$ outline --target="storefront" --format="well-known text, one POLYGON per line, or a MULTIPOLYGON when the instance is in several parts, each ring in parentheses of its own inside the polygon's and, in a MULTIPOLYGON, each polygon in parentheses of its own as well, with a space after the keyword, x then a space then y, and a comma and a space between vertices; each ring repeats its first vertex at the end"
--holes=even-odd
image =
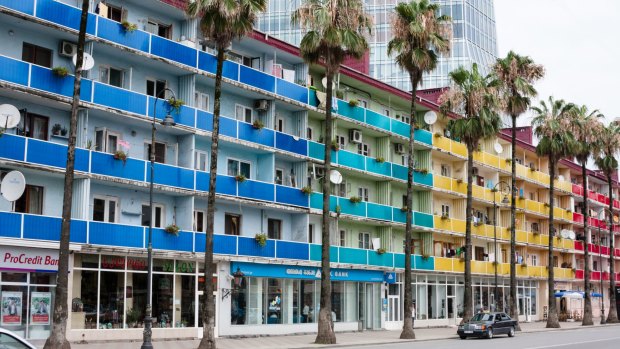
MULTIPOLYGON (((219 335, 256 334, 274 334, 317 331, 317 318, 320 308, 320 284, 321 272, 319 267, 237 262, 231 262, 228 276, 239 271, 244 275, 235 288, 232 276, 228 287, 232 287, 230 294, 222 299, 219 335)), ((394 274, 372 270, 332 269, 332 316, 336 331, 347 331, 358 330, 360 325, 364 329, 382 329, 383 299, 384 282, 394 282, 394 274)))
POLYGON ((44 339, 48 337, 50 332, 51 316, 53 309, 58 261, 58 251, 52 250, 6 246, 0 246, 0 289, 1 311, 0 326, 15 332, 21 336, 31 339, 44 339))

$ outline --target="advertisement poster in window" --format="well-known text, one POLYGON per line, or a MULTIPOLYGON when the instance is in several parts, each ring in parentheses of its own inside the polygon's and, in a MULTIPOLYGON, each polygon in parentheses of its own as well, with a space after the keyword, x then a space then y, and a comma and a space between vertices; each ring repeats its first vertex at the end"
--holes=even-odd
POLYGON ((50 325, 51 292, 31 292, 31 317, 30 321, 31 325, 50 325))
POLYGON ((2 292, 2 298, 1 321, 2 326, 16 326, 21 325, 22 321, 22 292, 2 292))

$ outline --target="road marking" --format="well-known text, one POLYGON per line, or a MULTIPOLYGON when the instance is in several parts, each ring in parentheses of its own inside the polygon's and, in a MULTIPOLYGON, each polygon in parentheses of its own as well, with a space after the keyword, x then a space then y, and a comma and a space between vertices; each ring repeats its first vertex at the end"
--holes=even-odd
POLYGON ((543 346, 533 347, 523 348, 526 349, 537 349, 552 348, 570 346, 582 344, 586 344, 598 342, 610 341, 620 339, 620 337, 612 337, 610 338, 601 339, 595 340, 591 340, 579 342, 575 342, 560 344, 549 345, 543 346))

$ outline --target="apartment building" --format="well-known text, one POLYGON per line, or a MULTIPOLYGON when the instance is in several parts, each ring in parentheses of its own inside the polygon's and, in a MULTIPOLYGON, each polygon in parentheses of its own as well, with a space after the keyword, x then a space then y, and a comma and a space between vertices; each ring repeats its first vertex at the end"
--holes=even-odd
MULTIPOLYGON (((200 310, 203 282, 215 283, 216 335, 280 334, 316 331, 319 307, 321 180, 328 180, 323 165, 324 144, 333 145, 323 137, 324 119, 323 67, 304 63, 296 47, 258 32, 233 44, 225 62, 214 240, 216 271, 210 280, 205 280, 203 264, 211 137, 215 56, 202 40, 195 20, 185 18, 180 1, 109 1, 93 3, 87 26, 87 51, 96 62, 82 81, 72 215, 68 339, 73 340, 141 339, 147 291, 146 242, 150 221, 154 227, 153 313, 155 338, 192 338, 202 336, 200 310), (154 209, 149 215, 148 194, 150 177, 147 153, 155 146, 154 209), (161 121, 169 112, 177 124, 165 127, 157 123, 156 143, 151 145, 152 120, 161 121), (186 103, 176 111, 165 102, 172 95, 165 87, 186 103), (269 239, 261 246, 255 235, 265 233, 269 239), (167 232, 172 224, 181 228, 177 235, 167 232), (125 28, 123 21, 135 24, 137 29, 125 28)), ((465 147, 445 131, 446 118, 427 126, 423 115, 438 110, 436 99, 442 90, 421 91, 416 116, 408 113, 410 95, 344 66, 339 76, 332 163, 344 180, 332 188, 330 233, 335 329, 340 331, 400 328, 403 316, 404 223, 407 208, 414 211, 413 279, 419 326, 456 324, 462 314, 464 263, 461 259, 465 225, 465 147), (414 205, 405 208, 408 118, 416 118, 415 142, 414 205)), ((0 296, 21 301, 21 315, 1 324, 31 339, 49 336, 50 318, 34 316, 34 301, 46 300, 53 305, 64 172, 73 78, 58 76, 53 68, 64 67, 71 71, 80 11, 73 0, 0 0, 0 34, 6 44, 0 48, 0 104, 10 104, 20 109, 21 123, 0 136, 0 170, 3 175, 16 169, 24 174, 27 185, 23 196, 13 203, 0 198, 0 296)), ((474 303, 477 309, 494 306, 495 271, 499 272, 497 307, 505 307, 508 290, 510 211, 503 190, 492 191, 497 183, 510 180, 510 141, 505 132, 484 143, 475 154, 474 303), (493 229, 494 201, 497 227, 493 229)), ((531 130, 521 129, 518 147, 518 293, 522 321, 542 319, 545 314, 548 228, 546 221, 549 179, 546 160, 536 157, 531 140, 531 130)), ((565 238, 557 239, 554 260, 558 290, 577 290, 583 285, 583 243, 573 240, 584 232, 578 209, 580 190, 589 190, 594 212, 608 202, 606 182, 593 170, 588 189, 579 185, 579 167, 570 161, 562 161, 557 182, 555 217, 565 238)), ((602 213, 589 249, 609 253, 602 213)), ((594 278, 609 280, 608 256, 593 263, 594 278)), ((618 242, 613 251, 620 257, 618 242)))

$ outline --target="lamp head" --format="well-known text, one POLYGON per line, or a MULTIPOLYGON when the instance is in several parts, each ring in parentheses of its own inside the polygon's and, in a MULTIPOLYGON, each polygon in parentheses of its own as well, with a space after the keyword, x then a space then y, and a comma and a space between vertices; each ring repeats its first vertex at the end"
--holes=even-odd
POLYGON ((507 196, 508 195, 505 195, 502 200, 502 204, 509 204, 509 200, 507 196))
POLYGON ((175 126, 176 124, 173 117, 168 113, 162 121, 161 124, 164 126, 175 126))

